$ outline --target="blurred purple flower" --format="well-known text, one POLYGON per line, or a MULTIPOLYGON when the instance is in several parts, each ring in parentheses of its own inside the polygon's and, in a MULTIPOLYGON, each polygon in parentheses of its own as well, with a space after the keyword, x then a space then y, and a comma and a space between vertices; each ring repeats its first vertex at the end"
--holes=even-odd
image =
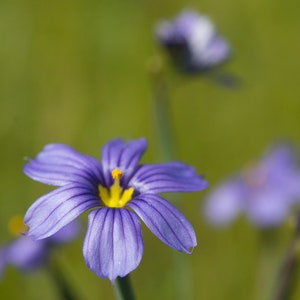
POLYGON ((88 267, 100 277, 106 277, 113 281, 119 276, 124 276, 136 268, 140 262, 143 252, 143 241, 139 216, 150 230, 160 239, 169 246, 180 251, 190 253, 192 247, 196 246, 196 238, 193 228, 186 218, 171 204, 156 194, 167 192, 189 192, 202 190, 207 186, 207 182, 197 175, 192 167, 182 163, 176 162, 152 165, 147 164, 137 165, 147 146, 146 139, 133 140, 127 144, 121 139, 115 139, 105 145, 102 152, 102 163, 92 157, 79 153, 67 145, 57 144, 47 145, 42 152, 25 166, 24 171, 30 178, 48 184, 62 186, 39 199, 28 210, 25 217, 26 224, 30 227, 29 235, 39 239, 51 236, 86 210, 93 209, 89 214, 89 222, 83 248, 83 254, 88 267))
POLYGON ((300 201, 300 173, 297 167, 295 154, 292 148, 285 145, 279 145, 267 153, 258 164, 248 168, 237 176, 225 182, 215 189, 208 197, 205 210, 206 217, 211 223, 222 226, 230 222, 240 213, 246 213, 251 221, 256 225, 260 227, 269 227, 276 226, 283 222, 288 216, 290 210, 294 205, 300 201))
POLYGON ((35 240, 31 237, 24 235, 25 232, 19 232, 20 235, 14 240, 10 243, 1 247, 0 250, 0 278, 3 273, 6 266, 10 264, 23 271, 30 271, 42 266, 46 263, 52 249, 58 245, 68 242, 72 240, 78 236, 80 229, 80 225, 78 221, 75 221, 70 223, 60 230, 55 234, 51 237, 47 238, 43 240, 35 240))
POLYGON ((190 10, 185 10, 174 21, 161 21, 156 28, 155 33, 158 42, 166 49, 174 63, 181 71, 189 73, 206 71, 224 62, 230 56, 230 47, 227 41, 222 37, 218 35, 214 25, 209 18, 190 10))

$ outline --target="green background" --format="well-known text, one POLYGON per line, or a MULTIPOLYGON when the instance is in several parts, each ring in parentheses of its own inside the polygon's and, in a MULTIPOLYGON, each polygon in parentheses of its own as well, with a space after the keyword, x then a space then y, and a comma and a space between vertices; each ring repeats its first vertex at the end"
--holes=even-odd
MULTIPOLYGON (((75 1, 1 0, 0 5, 0 141, 0 215, 1 245, 11 240, 7 228, 8 221, 14 214, 23 214, 32 202, 51 188, 30 180, 21 172, 25 156, 34 157, 44 145, 53 142, 67 143, 84 153, 99 157, 102 145, 114 137, 132 138, 147 137, 150 147, 142 161, 154 163, 160 161, 160 146, 157 139, 148 63, 162 53, 153 38, 153 28, 159 19, 174 17, 182 8, 191 7, 212 17, 220 31, 231 43, 234 51, 232 60, 222 67, 222 71, 237 75, 243 83, 235 90, 215 85, 213 81, 204 77, 180 78, 169 71, 170 106, 179 159, 195 166, 199 172, 205 174, 212 187, 250 161, 260 156, 272 142, 285 138, 300 146, 300 79, 299 2, 295 0, 285 1, 274 0, 182 1, 135 0, 123 1, 97 0, 75 1)), ((261 233, 242 217, 226 229, 216 230, 204 221, 202 210, 207 191, 182 196, 183 202, 181 209, 195 227, 198 243, 192 255, 186 255, 192 269, 192 299, 213 300, 260 300, 265 298, 289 241, 292 229, 288 222, 272 233, 270 251, 266 255, 261 233)), ((162 243, 144 226, 145 251, 141 264, 131 275, 138 299, 174 299, 175 292, 172 269, 173 250, 162 243)), ((80 239, 56 251, 55 255, 65 275, 80 299, 113 299, 113 291, 109 280, 99 278, 87 268, 83 260, 81 249, 85 227, 80 239)), ((56 290, 46 271, 40 270, 26 276, 12 267, 8 267, 0 285, 0 299, 59 299, 56 290)), ((300 280, 298 286, 294 299, 300 298, 300 280)), ((86 223, 87 213, 80 218, 86 223)))

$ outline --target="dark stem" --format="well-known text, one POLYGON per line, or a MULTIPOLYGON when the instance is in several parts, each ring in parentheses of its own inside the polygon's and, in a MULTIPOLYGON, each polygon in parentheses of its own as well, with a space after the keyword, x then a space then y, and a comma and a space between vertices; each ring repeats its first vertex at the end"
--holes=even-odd
POLYGON ((117 278, 114 285, 115 292, 117 300, 134 300, 135 298, 129 275, 128 275, 124 277, 117 277, 117 278))
POLYGON ((298 214, 296 228, 296 232, 292 241, 288 249, 281 268, 279 271, 279 275, 277 281, 277 288, 273 297, 272 300, 286 300, 290 299, 293 293, 297 277, 298 259, 298 254, 300 238, 300 214, 298 214))
POLYGON ((47 266, 47 270, 51 277, 51 278, 56 286, 58 291, 60 295, 62 300, 73 300, 77 299, 74 295, 74 294, 73 290, 72 292, 63 274, 58 267, 58 266, 53 263, 49 263, 47 266))

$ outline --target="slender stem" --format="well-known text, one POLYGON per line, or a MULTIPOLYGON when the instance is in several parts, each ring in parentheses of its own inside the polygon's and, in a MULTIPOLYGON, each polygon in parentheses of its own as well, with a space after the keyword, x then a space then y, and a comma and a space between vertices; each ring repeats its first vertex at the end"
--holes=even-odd
POLYGON ((300 239, 300 214, 298 214, 297 219, 296 230, 295 235, 288 249, 282 265, 279 271, 279 275, 277 281, 276 290, 272 300, 286 300, 291 299, 294 289, 296 281, 298 264, 299 264, 298 255, 300 239))
POLYGON ((273 278, 269 275, 276 273, 277 268, 274 264, 274 260, 278 257, 275 254, 274 249, 276 247, 278 240, 278 231, 271 229, 262 229, 257 232, 258 234, 258 252, 257 263, 256 284, 256 288, 254 292, 253 298, 258 299, 269 299, 273 292, 274 286, 273 278))
POLYGON ((152 85, 153 95, 156 125, 156 129, 158 141, 161 146, 162 155, 164 160, 173 160, 176 156, 176 149, 174 135, 171 117, 170 112, 170 107, 169 103, 168 94, 167 84, 162 65, 161 61, 157 61, 153 63, 150 70, 152 85))
MULTIPOLYGON (((163 160, 170 161, 175 160, 177 157, 176 145, 175 138, 170 110, 170 105, 167 82, 162 62, 158 60, 153 62, 150 70, 154 105, 154 109, 156 124, 156 134, 162 157, 163 160)), ((173 265, 174 283, 175 299, 182 300, 192 299, 191 274, 191 268, 189 262, 189 258, 182 253, 179 253, 173 250, 173 265)), ((176 203, 177 207, 181 205, 180 200, 176 195, 171 195, 173 196, 168 198, 172 203, 176 203)))
POLYGON ((174 271, 175 293, 176 291, 175 299, 180 300, 186 300, 193 299, 193 295, 192 286, 191 281, 192 283, 191 272, 190 273, 191 266, 191 262, 189 256, 188 256, 184 253, 179 252, 177 251, 173 251, 173 259, 174 271))
POLYGON ((57 265, 53 263, 49 263, 47 266, 47 270, 52 279, 56 286, 58 291, 60 294, 62 300, 73 300, 77 299, 74 295, 74 293, 69 286, 63 274, 60 270, 57 265))
POLYGON ((117 277, 116 282, 115 280, 114 288, 117 300, 134 300, 135 298, 129 275, 128 275, 124 277, 117 277))

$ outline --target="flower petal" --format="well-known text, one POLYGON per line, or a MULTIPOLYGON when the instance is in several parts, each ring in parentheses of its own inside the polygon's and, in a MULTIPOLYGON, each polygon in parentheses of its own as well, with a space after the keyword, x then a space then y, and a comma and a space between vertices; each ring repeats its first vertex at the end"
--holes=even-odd
POLYGON ((83 247, 83 253, 87 266, 100 277, 108 278, 113 282, 117 276, 123 277, 133 270, 139 265, 143 252, 143 242, 140 223, 136 215, 131 211, 123 209, 102 208, 91 212, 90 211, 88 228, 83 247))
POLYGON ((278 144, 278 145, 269 150, 264 156, 261 162, 263 168, 265 168, 271 172, 269 173, 273 173, 277 174, 281 172, 286 170, 297 170, 297 161, 296 152, 294 148, 290 145, 286 144, 278 144))
POLYGON ((103 183, 103 177, 100 162, 90 156, 81 154, 69 146, 61 144, 49 144, 39 153, 35 159, 30 159, 28 163, 24 167, 24 171, 26 175, 35 180, 47 184, 61 186, 70 183, 81 182, 85 181, 90 183, 103 183))
POLYGON ((266 181, 266 185, 270 186, 274 191, 277 189, 276 193, 281 194, 283 198, 286 198, 286 203, 291 202, 299 202, 300 196, 300 175, 297 164, 297 160, 296 153, 295 149, 290 146, 286 144, 279 144, 267 153, 262 160, 261 165, 262 172, 265 172, 266 181))
POLYGON ((234 219, 244 208, 245 204, 245 200, 248 196, 248 191, 244 187, 242 183, 239 179, 235 179, 224 183, 217 188, 208 196, 205 208, 205 215, 209 222, 213 223, 212 224, 221 226, 226 225, 234 219))
POLYGON ((48 254, 48 250, 47 244, 45 240, 38 241, 34 240, 30 237, 22 236, 7 246, 7 252, 6 257, 7 263, 9 263, 20 269, 25 271, 32 270, 42 265, 46 260, 48 254))
POLYGON ((81 223, 77 220, 75 220, 69 223, 57 232, 48 238, 47 241, 51 244, 59 244, 69 242, 75 239, 79 234, 81 230, 81 223))
POLYGON ((137 197, 128 204, 138 215, 152 232, 161 240, 169 246, 183 252, 191 253, 191 248, 197 245, 195 233, 193 227, 180 211, 173 205, 157 195, 147 194, 142 194, 137 197))
POLYGON ((282 196, 272 191, 269 190, 264 192, 259 193, 248 202, 247 212, 249 217, 253 222, 259 226, 265 227, 269 227, 278 226, 283 220, 287 218, 289 212, 290 206, 286 198, 282 198, 282 196))
POLYGON ((202 55, 197 57, 195 52, 194 61, 195 59, 194 64, 199 66, 197 67, 200 68, 205 69, 207 68, 215 66, 221 63, 227 59, 229 58, 230 52, 230 47, 227 41, 224 39, 220 37, 216 36, 214 36, 206 46, 206 47, 203 51, 202 55))
POLYGON ((116 168, 119 168, 123 173, 123 181, 128 181, 128 178, 131 177, 132 173, 135 169, 140 159, 147 147, 146 139, 142 138, 137 140, 133 140, 126 143, 121 139, 116 139, 108 143, 103 147, 102 156, 102 161, 103 171, 105 175, 106 181, 106 185, 110 186, 112 182, 111 171, 116 168))
POLYGON ((28 234, 36 239, 40 239, 48 237, 52 235, 72 221, 82 213, 89 209, 100 205, 100 201, 92 190, 86 187, 80 186, 77 184, 71 184, 61 187, 41 197, 33 203, 26 213, 24 220, 26 224, 30 227, 28 234))
POLYGON ((129 186, 133 186, 138 192, 143 193, 155 193, 170 192, 188 192, 199 191, 207 187, 208 183, 200 176, 196 174, 195 169, 183 163, 175 162, 168 163, 158 164, 153 165, 147 164, 140 167, 131 179, 128 184, 129 186))
POLYGON ((5 245, 3 248, 3 245, 0 249, 0 280, 2 279, 5 269, 5 268, 7 264, 7 248, 5 245))

